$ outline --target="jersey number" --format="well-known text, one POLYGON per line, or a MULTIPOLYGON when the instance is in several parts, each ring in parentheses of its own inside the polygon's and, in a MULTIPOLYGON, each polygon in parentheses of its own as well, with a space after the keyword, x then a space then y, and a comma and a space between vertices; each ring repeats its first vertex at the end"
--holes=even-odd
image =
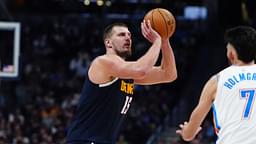
POLYGON ((241 98, 246 99, 246 101, 243 114, 243 119, 248 119, 250 116, 252 110, 252 106, 254 102, 255 93, 255 89, 247 89, 245 90, 241 90, 240 93, 241 98))
POLYGON ((121 114, 126 114, 130 106, 132 99, 132 97, 126 96, 126 98, 125 103, 122 109, 121 114))

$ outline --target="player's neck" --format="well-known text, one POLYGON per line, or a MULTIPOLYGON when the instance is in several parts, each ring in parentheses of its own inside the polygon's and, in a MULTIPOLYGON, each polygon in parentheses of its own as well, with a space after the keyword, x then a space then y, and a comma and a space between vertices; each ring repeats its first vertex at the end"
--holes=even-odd
POLYGON ((254 60, 248 63, 242 62, 244 61, 237 60, 234 64, 234 65, 241 66, 245 66, 254 65, 255 63, 255 61, 254 60))
POLYGON ((126 60, 126 57, 123 57, 119 55, 114 51, 112 50, 108 50, 106 53, 106 55, 115 55, 120 57, 125 60, 126 60))

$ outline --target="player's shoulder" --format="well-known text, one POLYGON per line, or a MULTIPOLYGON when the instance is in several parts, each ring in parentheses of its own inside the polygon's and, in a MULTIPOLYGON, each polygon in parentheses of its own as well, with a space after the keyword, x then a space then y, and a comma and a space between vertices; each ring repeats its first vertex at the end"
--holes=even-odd
POLYGON ((211 85, 215 85, 218 81, 218 77, 219 77, 218 73, 213 75, 208 79, 207 83, 211 85))
POLYGON ((225 78, 224 79, 227 77, 231 77, 229 76, 232 75, 238 71, 239 71, 240 68, 236 66, 232 65, 229 66, 225 68, 219 72, 218 72, 217 76, 218 80, 221 79, 225 78))
POLYGON ((117 59, 122 59, 118 56, 113 54, 105 54, 100 56, 99 56, 94 59, 94 61, 112 61, 113 59, 113 61, 117 59))
POLYGON ((256 67, 255 63, 254 65, 238 66, 240 65, 232 65, 222 70, 221 73, 226 74, 224 73, 228 74, 231 74, 238 71, 245 70, 253 69, 253 71, 256 67))
POLYGON ((231 65, 232 66, 229 66, 220 71, 219 73, 228 73, 234 69, 235 69, 235 66, 231 65))
POLYGON ((112 54, 104 54, 106 55, 102 55, 97 57, 93 60, 92 65, 103 65, 110 66, 114 64, 119 61, 123 61, 122 60, 119 56, 112 54))
POLYGON ((111 68, 111 60, 112 62, 111 58, 110 58, 106 55, 100 55, 102 56, 97 56, 92 62, 89 68, 88 74, 89 78, 89 80, 95 84, 98 84, 103 83, 109 80, 109 71, 111 70, 110 66, 111 68))

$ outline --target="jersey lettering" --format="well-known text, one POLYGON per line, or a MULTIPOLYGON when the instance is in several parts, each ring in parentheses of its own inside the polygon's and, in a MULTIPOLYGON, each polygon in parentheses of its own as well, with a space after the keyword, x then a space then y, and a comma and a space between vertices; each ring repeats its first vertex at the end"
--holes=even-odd
POLYGON ((133 94, 134 86, 134 84, 132 83, 126 83, 126 82, 122 80, 121 82, 121 86, 120 90, 128 94, 133 94))
POLYGON ((253 107, 252 108, 254 101, 255 93, 255 89, 243 89, 245 90, 240 90, 240 95, 243 100, 245 97, 246 101, 244 108, 243 115, 243 119, 249 119, 250 117, 251 112, 253 107))
POLYGON ((126 96, 126 98, 125 103, 122 109, 121 114, 126 114, 130 106, 132 99, 132 97, 126 96))

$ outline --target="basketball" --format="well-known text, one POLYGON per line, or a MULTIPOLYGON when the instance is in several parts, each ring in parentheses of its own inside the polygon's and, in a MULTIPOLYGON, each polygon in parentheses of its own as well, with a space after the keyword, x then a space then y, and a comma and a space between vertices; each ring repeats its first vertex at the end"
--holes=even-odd
POLYGON ((162 38, 170 38, 173 34, 175 32, 176 26, 176 22, 175 18, 171 12, 165 9, 161 8, 155 8, 146 13, 144 20, 149 20, 152 27, 155 30, 159 33, 162 38))

